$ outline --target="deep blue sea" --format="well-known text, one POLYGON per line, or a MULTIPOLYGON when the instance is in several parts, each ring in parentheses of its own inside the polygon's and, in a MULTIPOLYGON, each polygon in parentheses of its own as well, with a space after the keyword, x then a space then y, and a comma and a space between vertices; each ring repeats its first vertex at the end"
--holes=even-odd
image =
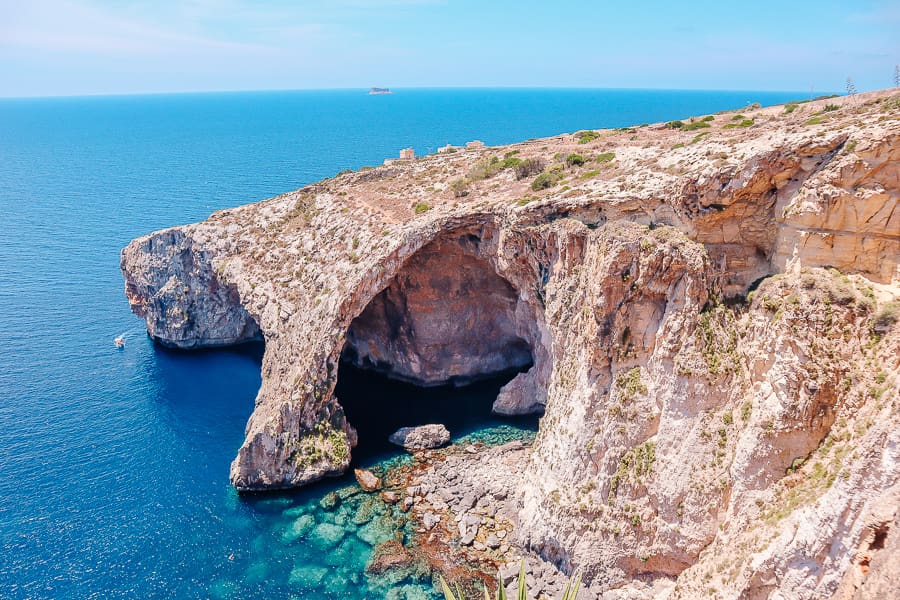
MULTIPOLYGON (((478 138, 491 145, 589 128, 615 127, 692 116, 759 102, 765 105, 805 98, 803 93, 589 90, 430 90, 398 90, 390 96, 369 96, 363 91, 320 91, 0 100, 0 598, 276 598, 383 598, 393 582, 371 580, 362 573, 373 544, 392 536, 388 507, 367 507, 376 516, 361 525, 359 500, 351 498, 331 513, 319 508, 319 499, 332 490, 348 495, 353 483, 344 478, 297 493, 239 498, 228 483, 228 466, 239 446, 260 380, 260 350, 251 347, 189 354, 157 349, 144 335, 142 322, 129 313, 118 265, 120 249, 134 237, 159 228, 202 219, 216 210, 269 197, 351 168, 377 164, 409 145, 419 154, 478 138), (111 340, 125 331, 126 349, 117 352, 111 340)), ((454 422, 454 435, 526 435, 521 427, 502 426, 484 413, 454 422)), ((491 389, 462 390, 473 406, 489 406, 491 389)), ((430 597, 428 588, 408 586, 392 598, 430 597)))

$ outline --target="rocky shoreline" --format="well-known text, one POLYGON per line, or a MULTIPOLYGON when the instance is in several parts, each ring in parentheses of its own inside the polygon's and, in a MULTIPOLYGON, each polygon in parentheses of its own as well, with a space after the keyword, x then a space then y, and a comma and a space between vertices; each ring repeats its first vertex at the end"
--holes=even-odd
MULTIPOLYGON (((763 108, 755 107, 643 126, 572 133, 495 148, 479 147, 336 176, 274 199, 215 213, 206 221, 138 237, 121 253, 128 300, 155 341, 178 348, 198 348, 265 339, 261 389, 230 472, 238 491, 290 489, 347 471, 364 423, 350 422, 335 392, 341 361, 425 387, 509 371, 520 373, 501 390, 493 411, 502 414, 544 413, 532 446, 492 452, 429 451, 397 482, 382 477, 422 548, 435 548, 407 566, 451 559, 445 567, 488 578, 502 562, 500 547, 525 548, 567 573, 580 569, 591 592, 640 597, 877 597, 900 580, 900 511, 900 171, 900 93, 884 91, 763 108), (475 562, 467 567, 451 562, 456 553, 475 562)), ((550 590, 556 579, 537 566, 530 571, 535 584, 550 590)))
MULTIPOLYGON (((538 555, 516 545, 516 517, 521 501, 519 481, 523 465, 527 461, 533 439, 529 437, 492 446, 481 441, 457 444, 438 450, 412 450, 412 460, 391 468, 382 474, 384 488, 378 490, 383 500, 400 507, 409 518, 411 534, 407 544, 392 539, 377 546, 366 573, 383 576, 393 571, 395 577, 411 577, 410 573, 421 572, 423 562, 435 583, 437 574, 472 594, 481 594, 481 585, 495 590, 499 576, 512 592, 520 567, 523 563, 533 598, 556 598, 569 579, 568 575, 538 555)), ((578 598, 594 598, 595 594, 587 587, 578 598)))
MULTIPOLYGON (((398 505, 408 517, 409 533, 406 543, 393 539, 378 545, 366 569, 367 574, 404 580, 430 581, 437 586, 437 575, 479 598, 482 585, 493 591, 501 580, 511 598, 516 589, 520 568, 524 569, 529 594, 536 600, 557 600, 575 572, 562 570, 556 565, 518 544, 517 517, 522 501, 520 479, 531 450, 532 438, 528 437, 496 445, 481 442, 455 444, 439 450, 414 450, 412 460, 383 471, 384 488, 375 489, 386 502, 398 505)), ((584 585, 577 596, 579 600, 615 599, 633 597, 655 597, 671 591, 675 580, 659 580, 647 583, 638 580, 610 592, 600 583, 584 585)))
POLYGON ((512 590, 513 578, 519 574, 520 562, 524 561, 529 588, 536 599, 543 594, 556 598, 569 578, 552 564, 516 545, 516 521, 521 500, 519 480, 530 451, 530 444, 517 440, 498 446, 490 446, 480 443, 453 446, 445 452, 417 452, 415 465, 400 470, 399 476, 407 478, 403 500, 410 508, 410 515, 416 525, 416 543, 426 548, 442 545, 448 546, 468 564, 477 565, 490 580, 490 587, 495 586, 497 573, 512 590))

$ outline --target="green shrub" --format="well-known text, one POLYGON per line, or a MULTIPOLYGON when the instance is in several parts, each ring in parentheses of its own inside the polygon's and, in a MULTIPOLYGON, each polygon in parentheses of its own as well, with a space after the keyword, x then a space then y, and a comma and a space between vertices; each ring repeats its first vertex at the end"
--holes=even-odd
POLYGON ((739 121, 732 119, 733 122, 727 124, 723 127, 724 129, 743 128, 749 127, 755 124, 753 119, 744 119, 739 121))
POLYGON ((467 179, 472 182, 487 179, 494 176, 503 168, 500 159, 495 156, 490 158, 484 157, 476 161, 470 169, 467 175, 467 179))
POLYGON ((823 117, 819 116, 818 117, 814 117, 809 119, 805 122, 804 121, 804 125, 812 125, 821 124, 825 120, 823 117))
POLYGON ((562 178, 561 170, 555 165, 538 175, 532 183, 530 188, 534 191, 538 191, 552 187, 559 183, 562 178))
POLYGON ((633 399, 638 395, 646 394, 647 390, 647 386, 641 381, 641 372, 639 367, 634 367, 626 372, 620 372, 616 377, 615 382, 617 387, 621 390, 621 394, 623 401, 629 401, 633 399))
POLYGON ((581 155, 576 153, 572 153, 567 156, 565 161, 568 166, 582 166, 585 162, 585 158, 581 155))
POLYGON ((578 144, 586 144, 592 141, 601 137, 600 132, 589 130, 578 131, 575 135, 578 139, 578 144))
POLYGON ((840 106, 833 104, 828 104, 824 106, 824 107, 821 111, 821 113, 830 112, 839 110, 840 106))
POLYGON ((542 173, 531 183, 531 189, 534 191, 538 191, 544 189, 549 188, 555 185, 555 180, 551 179, 548 173, 542 173))
POLYGON ((666 124, 670 129, 680 129, 684 127, 685 125, 682 121, 678 120, 673 120, 675 121, 671 121, 666 124))
POLYGON ((696 121, 684 125, 682 128, 683 131, 690 131, 699 129, 704 128, 709 128, 710 124, 705 121, 696 121))
POLYGON ((709 135, 710 132, 706 131, 708 132, 702 132, 698 134, 694 137, 690 143, 694 144, 700 141, 704 136, 709 135))
POLYGON ((514 156, 520 153, 520 151, 518 150, 512 150, 510 151, 509 151, 504 154, 504 158, 509 158, 514 156))
POLYGON ((798 108, 798 104, 793 103, 785 105, 785 112, 786 114, 790 114, 795 110, 798 108))
POLYGON ((607 152, 596 155, 595 161, 599 163, 607 163, 613 161, 615 158, 615 153, 611 152, 607 152))
POLYGON ((702 118, 701 121, 705 122, 709 122, 714 120, 716 118, 712 115, 709 115, 702 118))
POLYGON ((523 162, 520 158, 514 157, 506 157, 501 163, 502 168, 506 169, 509 168, 513 168, 513 169, 523 162))
POLYGON ((466 196, 469 192, 469 181, 464 178, 459 178, 452 181, 449 186, 450 189, 457 198, 466 196))
POLYGON ((876 330, 886 330, 893 326, 900 318, 900 301, 896 301, 886 304, 873 320, 873 325, 876 330))
POLYGON ((671 149, 674 150, 685 147, 685 144, 683 143, 678 143, 674 145, 673 145, 671 149))
POLYGON ((741 121, 746 119, 745 115, 741 114, 737 114, 733 116, 732 116, 730 120, 733 121, 741 121))
POLYGON ((539 158, 528 158, 523 160, 514 167, 516 179, 520 180, 528 177, 536 173, 542 172, 545 168, 545 164, 543 160, 539 158))
POLYGON ((431 209, 430 205, 424 202, 419 202, 414 206, 414 210, 415 214, 421 214, 431 209))
POLYGON ((812 98, 803 100, 795 101, 796 104, 800 104, 807 103, 819 100, 836 98, 840 97, 840 94, 833 94, 831 95, 825 95, 819 96, 812 98))

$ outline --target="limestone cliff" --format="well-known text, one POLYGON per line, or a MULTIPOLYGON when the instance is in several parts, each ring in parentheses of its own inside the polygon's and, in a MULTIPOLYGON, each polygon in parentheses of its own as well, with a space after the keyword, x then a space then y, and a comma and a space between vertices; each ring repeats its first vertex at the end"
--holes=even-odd
POLYGON ((192 349, 264 338, 263 382, 230 478, 240 491, 294 487, 347 469, 356 435, 333 392, 340 359, 422 385, 471 380, 502 371, 522 371, 502 390, 494 409, 502 413, 545 412, 526 469, 518 514, 520 542, 566 569, 581 568, 592 591, 638 595, 816 598, 866 596, 897 583, 897 564, 883 549, 898 546, 900 328, 896 318, 900 276, 900 95, 882 92, 620 130, 587 131, 497 148, 480 148, 345 174, 263 202, 214 213, 207 221, 151 234, 133 241, 121 254, 128 299, 154 339, 165 345, 192 349))

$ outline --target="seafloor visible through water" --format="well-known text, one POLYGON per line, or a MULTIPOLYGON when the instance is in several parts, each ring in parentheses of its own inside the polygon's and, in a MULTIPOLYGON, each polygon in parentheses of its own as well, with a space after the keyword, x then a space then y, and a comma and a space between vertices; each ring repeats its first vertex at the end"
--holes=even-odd
MULTIPOLYGON (((294 493, 239 497, 228 483, 228 467, 237 450, 260 383, 260 350, 251 347, 192 353, 172 352, 155 347, 144 335, 142 323, 129 312, 118 267, 120 249, 135 237, 159 228, 202 219, 215 210, 269 197, 349 168, 378 163, 409 145, 420 155, 445 144, 480 139, 490 146, 588 128, 616 127, 698 115, 757 102, 769 104, 804 98, 801 93, 585 90, 396 90, 394 95, 368 96, 365 90, 337 91, 0 100, 0 598, 250 598, 255 597, 382 598, 391 582, 366 579, 363 570, 372 543, 396 534, 388 506, 362 496, 347 496, 333 511, 320 508, 322 498, 353 483, 337 479, 294 493), (125 332, 125 349, 116 350, 112 339, 125 332)), ((531 433, 514 424, 499 425, 485 413, 492 391, 475 386, 438 399, 446 390, 424 390, 454 434, 503 439, 531 433)), ((359 398, 391 416, 399 396, 370 388, 359 398)), ((375 461, 384 432, 360 426, 362 439, 373 439, 367 461, 375 461)), ((426 588, 390 588, 406 597, 427 597, 426 588)))
MULTIPOLYGON (((243 502, 268 515, 267 530, 252 540, 246 574, 242 581, 222 580, 222 595, 245 596, 254 592, 289 591, 303 590, 308 597, 325 598, 389 598, 397 600, 437 598, 430 573, 413 570, 388 571, 382 574, 368 574, 364 569, 378 543, 394 539, 410 542, 412 536, 411 523, 399 504, 388 504, 377 494, 364 493, 350 474, 336 480, 323 482, 303 492, 244 497, 243 502)), ((372 469, 381 476, 388 469, 411 461, 410 455, 387 443, 387 436, 401 426, 439 422, 445 424, 453 435, 451 443, 495 445, 517 440, 532 440, 538 423, 535 417, 505 419, 490 416, 491 405, 501 387, 512 375, 491 378, 463 387, 421 388, 387 379, 342 363, 336 393, 343 400, 348 419, 358 427, 359 443, 352 466, 372 469)))

